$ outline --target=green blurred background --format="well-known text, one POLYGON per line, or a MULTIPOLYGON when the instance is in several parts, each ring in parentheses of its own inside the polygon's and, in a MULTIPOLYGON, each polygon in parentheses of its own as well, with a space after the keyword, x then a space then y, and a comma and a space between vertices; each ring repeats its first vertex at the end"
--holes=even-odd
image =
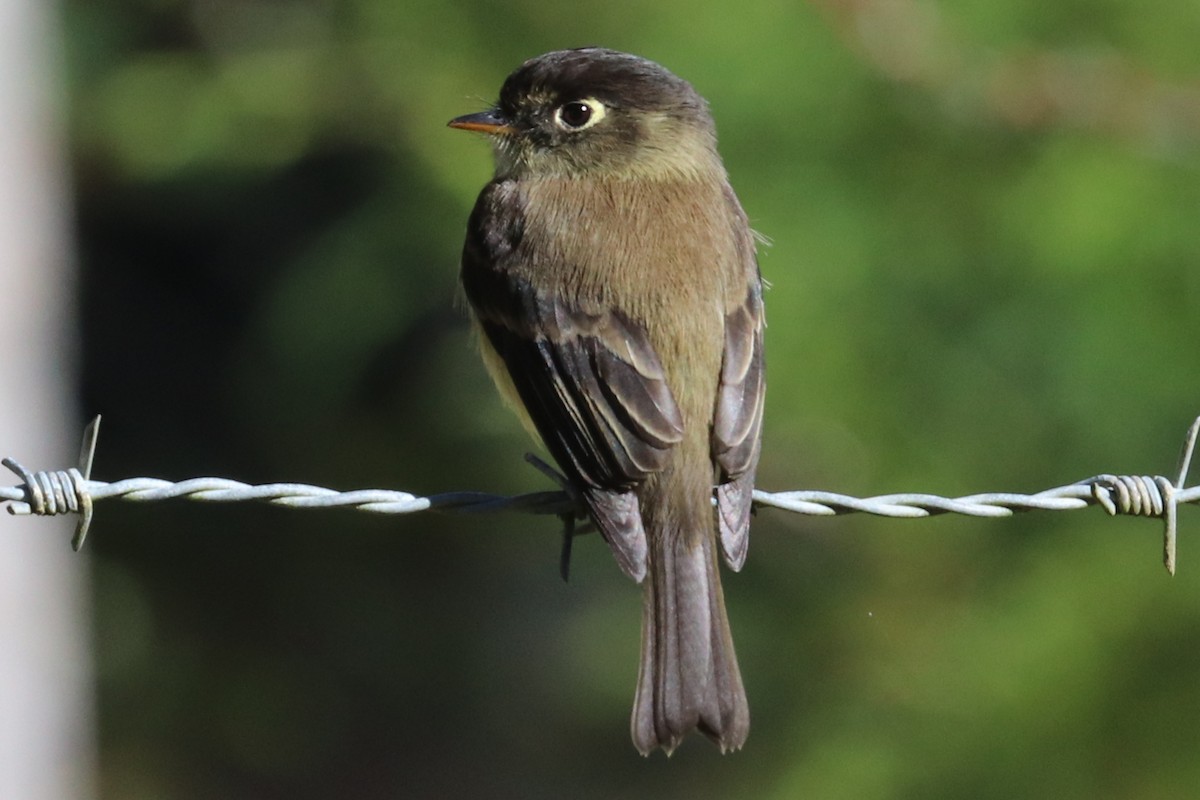
MULTIPOLYGON (((774 242, 760 256, 768 292, 769 402, 760 487, 855 493, 1035 491, 1108 471, 1171 474, 1184 430, 1200 409, 1200 13, 1194 0, 975 3, 902 0, 512 3, 360 0, 65 0, 62 12, 79 251, 83 273, 84 411, 106 415, 95 477, 220 475, 250 482, 301 481, 336 487, 517 492, 548 487, 520 458, 530 444, 489 387, 456 304, 457 259, 467 213, 492 167, 485 141, 444 128, 451 116, 481 109, 521 60, 557 48, 597 43, 650 57, 690 80, 711 102, 731 178, 756 228, 774 242)), ((638 757, 627 734, 637 663, 640 595, 593 536, 578 542, 570 584, 557 578, 558 522, 529 516, 398 516, 179 503, 101 508, 91 538, 103 798, 1013 798, 1190 798, 1200 789, 1200 513, 1183 509, 1180 577, 1168 580, 1158 559, 1159 524, 1087 512, 1026 514, 1009 520, 812 520, 769 510, 758 514, 747 568, 724 583, 754 721, 747 749, 726 758, 697 736, 669 759, 638 757)))

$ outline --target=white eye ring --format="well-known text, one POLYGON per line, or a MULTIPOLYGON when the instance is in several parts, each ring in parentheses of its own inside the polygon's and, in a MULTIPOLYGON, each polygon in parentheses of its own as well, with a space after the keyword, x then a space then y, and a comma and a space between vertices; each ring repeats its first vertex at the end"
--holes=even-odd
POLYGON ((562 130, 572 132, 582 131, 595 125, 603 119, 607 113, 604 105, 594 98, 585 98, 564 103, 554 110, 554 122, 562 130))

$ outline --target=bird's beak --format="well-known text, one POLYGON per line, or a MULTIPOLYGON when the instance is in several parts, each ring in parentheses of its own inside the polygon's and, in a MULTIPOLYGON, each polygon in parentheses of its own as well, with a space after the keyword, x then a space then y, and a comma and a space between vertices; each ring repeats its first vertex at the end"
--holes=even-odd
POLYGON ((492 135, 506 135, 512 133, 513 129, 507 120, 496 109, 490 109, 485 111, 453 118, 447 125, 452 128, 480 132, 492 135))

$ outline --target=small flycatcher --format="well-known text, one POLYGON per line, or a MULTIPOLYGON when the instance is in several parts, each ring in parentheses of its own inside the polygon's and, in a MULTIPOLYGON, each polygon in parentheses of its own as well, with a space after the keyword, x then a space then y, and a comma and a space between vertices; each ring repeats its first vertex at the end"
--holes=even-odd
POLYGON ((755 239, 717 153, 715 128, 705 101, 688 83, 650 60, 602 48, 555 51, 527 61, 506 79, 495 108, 451 120, 451 127, 488 134, 494 147, 496 174, 482 191, 469 220, 461 267, 461 281, 477 324, 485 364, 503 394, 572 480, 622 570, 645 587, 641 660, 632 720, 633 742, 644 755, 659 747, 670 753, 693 727, 727 751, 741 748, 749 731, 749 712, 724 605, 716 553, 736 572, 745 561, 764 398, 762 285, 755 255, 755 239))

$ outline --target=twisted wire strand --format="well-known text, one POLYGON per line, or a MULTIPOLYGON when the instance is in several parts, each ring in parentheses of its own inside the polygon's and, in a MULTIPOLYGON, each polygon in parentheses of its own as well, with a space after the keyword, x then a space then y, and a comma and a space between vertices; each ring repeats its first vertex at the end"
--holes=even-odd
MULTIPOLYGON (((175 482, 150 478, 131 478, 109 483, 89 479, 99 421, 97 417, 86 431, 80 469, 32 472, 8 457, 0 462, 21 477, 21 485, 0 488, 0 501, 7 500, 10 514, 52 515, 77 512, 82 516, 72 543, 76 550, 82 545, 92 514, 93 502, 117 498, 133 502, 155 502, 178 498, 223 503, 256 501, 294 508, 348 508, 376 514, 406 514, 429 510, 481 513, 517 511, 571 518, 579 514, 579 505, 567 481, 538 459, 530 457, 531 462, 565 488, 511 496, 479 492, 447 492, 423 497, 400 491, 377 489, 342 491, 300 483, 248 484, 224 478, 204 477, 175 482)), ((755 508, 769 507, 812 516, 833 516, 858 513, 901 518, 922 518, 949 513, 988 518, 1008 517, 1019 511, 1039 510, 1062 511, 1101 505, 1109 514, 1152 517, 1164 519, 1164 564, 1173 575, 1175 567, 1177 505, 1200 503, 1200 486, 1184 488, 1191 459, 1200 435, 1200 417, 1189 428, 1176 481, 1160 476, 1124 476, 1105 474, 1032 494, 986 493, 950 498, 924 493, 901 493, 862 498, 822 491, 753 492, 755 508)))

